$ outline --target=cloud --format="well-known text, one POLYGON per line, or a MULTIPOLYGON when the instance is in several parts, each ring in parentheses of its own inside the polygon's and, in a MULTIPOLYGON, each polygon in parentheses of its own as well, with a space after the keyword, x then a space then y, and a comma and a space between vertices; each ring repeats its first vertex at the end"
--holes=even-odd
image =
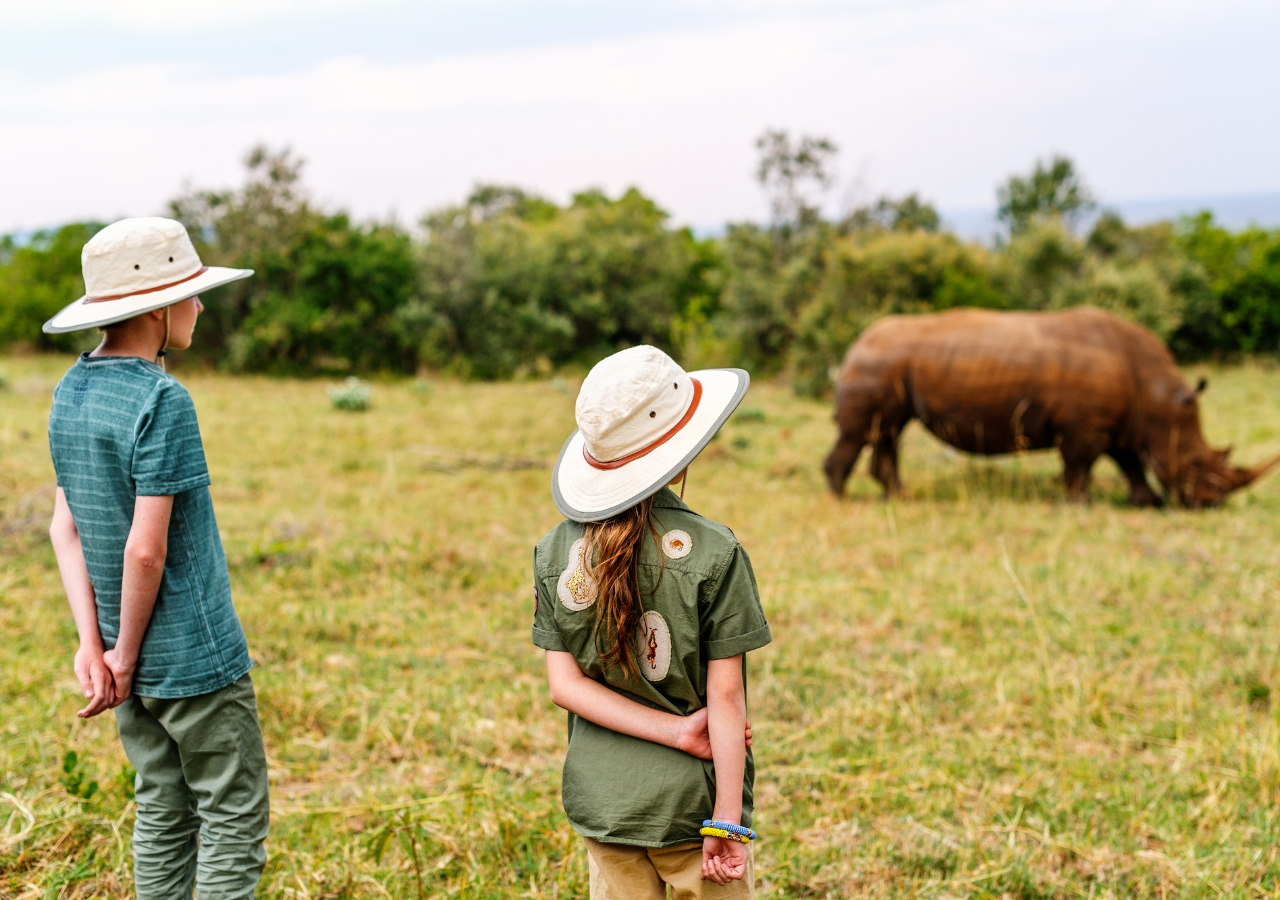
MULTIPOLYGON (((239 157, 256 140, 291 144, 312 161, 308 176, 320 197, 364 213, 415 217, 429 206, 460 198, 476 180, 511 181, 561 197, 590 184, 617 190, 636 183, 687 222, 706 224, 762 214, 764 206, 751 177, 754 137, 766 126, 834 137, 841 146, 846 185, 859 172, 867 194, 916 190, 948 206, 989 203, 996 181, 1053 151, 1071 152, 1104 196, 1148 196, 1276 188, 1273 161, 1280 147, 1280 124, 1257 112, 1280 105, 1280 66, 1254 26, 1259 16, 1242 3, 1123 4, 1093 0, 1069 8, 991 0, 945 0, 928 3, 815 4, 766 14, 731 21, 616 36, 398 60, 367 53, 335 55, 281 71, 254 71, 183 53, 147 64, 114 64, 51 78, 0 70, 0 168, 20 175, 6 196, 0 228, 44 224, 86 215, 155 212, 186 178, 213 186, 236 181, 239 157)), ((138 0, 112 6, 112 15, 137 14, 160 7, 138 0)), ((287 0, 262 0, 267 11, 290 8, 287 0)))
POLYGON ((195 28, 229 24, 246 25, 270 19, 303 15, 315 16, 372 4, 373 0, 281 0, 185 0, 181 4, 165 0, 60 0, 56 4, 34 3, 29 0, 0 0, 0 21, 23 23, 54 22, 64 24, 91 21, 106 21, 155 32, 185 31, 195 28))

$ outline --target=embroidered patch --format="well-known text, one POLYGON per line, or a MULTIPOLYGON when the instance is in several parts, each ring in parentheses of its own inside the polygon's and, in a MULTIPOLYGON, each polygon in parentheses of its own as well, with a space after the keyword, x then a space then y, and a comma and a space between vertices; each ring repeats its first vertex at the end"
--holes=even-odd
POLYGON ((533 589, 533 595, 535 603, 535 619, 537 615, 539 610, 539 596, 538 587, 535 582, 533 589))
POLYGON ((692 549, 692 541, 690 535, 686 532, 678 529, 669 531, 662 536, 661 543, 664 554, 670 559, 679 559, 688 555, 692 549))
POLYGON ((597 584, 587 572, 584 558, 585 546, 585 539, 576 540, 570 550, 568 565, 559 578, 557 585, 558 596, 563 605, 571 611, 580 611, 589 607, 595 602, 597 594, 597 584))
POLYGON ((662 681, 667 675, 670 667, 672 648, 670 631, 663 617, 657 611, 647 611, 642 618, 641 627, 638 637, 638 657, 641 671, 646 679, 652 681, 662 681))

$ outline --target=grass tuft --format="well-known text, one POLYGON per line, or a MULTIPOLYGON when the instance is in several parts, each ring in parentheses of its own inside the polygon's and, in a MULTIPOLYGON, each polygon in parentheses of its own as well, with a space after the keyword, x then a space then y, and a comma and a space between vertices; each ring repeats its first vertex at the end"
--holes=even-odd
POLYGON ((372 399, 372 392, 369 386, 354 376, 347 377, 342 385, 329 387, 326 391, 335 409, 350 411, 366 411, 370 408, 372 399))

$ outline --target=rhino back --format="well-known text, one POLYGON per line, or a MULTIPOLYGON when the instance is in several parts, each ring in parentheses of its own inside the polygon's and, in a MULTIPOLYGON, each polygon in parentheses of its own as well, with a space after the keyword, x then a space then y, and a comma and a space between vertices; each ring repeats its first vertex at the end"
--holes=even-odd
POLYGON ((881 395, 909 398, 912 414, 943 440, 975 453, 999 453, 1052 446, 1065 434, 1100 431, 1119 434, 1127 429, 1142 370, 1172 368, 1172 359, 1161 342, 1142 330, 1097 309, 1079 308, 1060 312, 1003 312, 963 309, 928 315, 886 317, 867 330, 848 352, 839 380, 842 392, 869 396, 872 385, 879 384, 881 395))

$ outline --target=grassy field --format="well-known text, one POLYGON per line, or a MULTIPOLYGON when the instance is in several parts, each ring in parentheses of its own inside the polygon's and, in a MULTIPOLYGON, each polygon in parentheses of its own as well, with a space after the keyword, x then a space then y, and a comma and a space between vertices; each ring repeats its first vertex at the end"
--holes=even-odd
MULTIPOLYGON (((776 642, 749 658, 758 766, 758 885, 764 897, 1249 897, 1280 894, 1280 608, 1280 477, 1270 477, 1214 512, 1127 510, 1119 473, 1100 462, 1089 507, 1064 504, 1054 455, 986 462, 958 457, 912 426, 902 464, 911 499, 886 505, 863 473, 844 504, 825 495, 818 465, 832 438, 829 408, 761 384, 692 470, 687 498, 693 508, 732 526, 752 556, 776 642)), ((199 410, 239 610, 250 638, 273 785, 273 823, 263 897, 585 897, 586 855, 560 812, 558 790, 565 721, 548 699, 540 654, 529 642, 531 545, 556 522, 545 468, 570 430, 577 383, 560 379, 490 386, 428 381, 376 384, 371 412, 332 410, 322 383, 180 373, 199 410)), ((128 896, 132 806, 111 716, 82 723, 70 663, 76 639, 45 532, 54 494, 44 430, 51 389, 69 360, 0 357, 0 627, 0 897, 128 896)), ((1280 371, 1252 366, 1209 371, 1206 436, 1251 463, 1280 450, 1280 371)))

